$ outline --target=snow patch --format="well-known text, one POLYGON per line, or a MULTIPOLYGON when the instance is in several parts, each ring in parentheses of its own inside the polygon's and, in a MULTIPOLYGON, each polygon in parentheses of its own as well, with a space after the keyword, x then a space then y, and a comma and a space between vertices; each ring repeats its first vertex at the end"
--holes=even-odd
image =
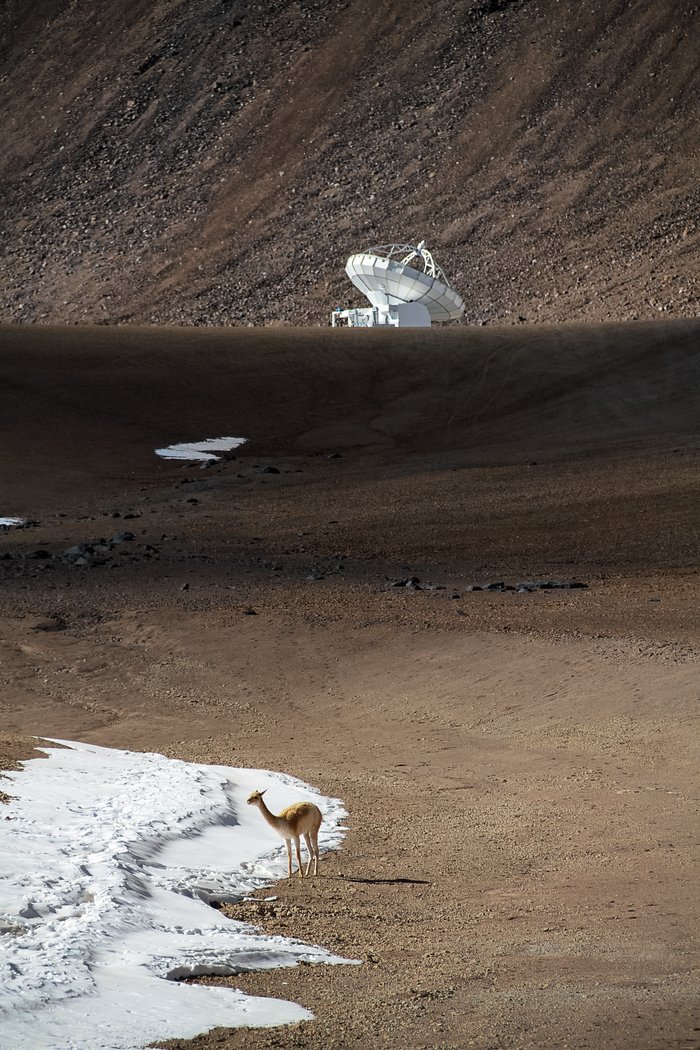
POLYGON ((215 461, 221 458, 214 452, 230 451, 245 443, 248 439, 240 437, 219 437, 200 441, 181 443, 155 450, 156 454, 163 458, 193 461, 215 461))
POLYGON ((237 900, 287 874, 285 845, 245 801, 252 790, 267 788, 272 809, 309 797, 325 814, 319 839, 321 851, 339 847, 344 832, 342 804, 285 774, 182 762, 159 755, 128 752, 79 743, 56 741, 65 748, 43 748, 49 758, 26 761, 22 770, 8 773, 10 794, 19 796, 3 807, 0 828, 0 1020, 3 1046, 19 1050, 136 1050, 166 1038, 188 1038, 217 1026, 267 1026, 305 1020, 313 1015, 294 1003, 249 996, 237 990, 178 984, 176 978, 207 973, 230 974, 307 962, 350 963, 315 946, 279 936, 263 936, 248 924, 231 921, 206 904, 211 899, 237 900))
POLYGON ((7 528, 24 524, 26 519, 19 517, 0 517, 0 527, 5 527, 7 528))

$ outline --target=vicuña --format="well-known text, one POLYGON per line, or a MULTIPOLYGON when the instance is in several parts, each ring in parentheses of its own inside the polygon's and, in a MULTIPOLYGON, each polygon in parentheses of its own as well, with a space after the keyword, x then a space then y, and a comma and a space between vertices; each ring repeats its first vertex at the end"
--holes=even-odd
POLYGON ((257 806, 267 823, 285 840, 288 858, 288 877, 292 877, 292 855, 291 842, 294 841, 300 877, 308 876, 313 860, 315 877, 318 873, 319 850, 318 845, 318 834, 322 820, 322 814, 316 805, 310 802, 300 802, 292 804, 281 811, 279 815, 273 814, 268 808, 263 798, 265 791, 254 791, 248 799, 248 804, 257 806), (309 859, 305 874, 302 866, 300 846, 300 839, 303 836, 309 855, 309 859))

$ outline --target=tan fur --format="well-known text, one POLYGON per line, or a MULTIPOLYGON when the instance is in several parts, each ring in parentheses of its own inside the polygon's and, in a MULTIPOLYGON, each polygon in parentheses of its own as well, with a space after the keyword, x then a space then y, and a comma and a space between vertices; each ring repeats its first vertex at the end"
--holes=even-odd
POLYGON ((257 806, 267 823, 285 840, 288 857, 288 877, 292 877, 292 856, 291 843, 294 841, 300 877, 309 876, 312 860, 314 864, 314 877, 318 874, 319 851, 318 846, 318 833, 323 817, 317 806, 310 802, 300 802, 292 804, 281 811, 279 815, 273 814, 266 805, 263 798, 265 792, 254 791, 248 799, 248 804, 257 806), (301 863, 300 839, 303 835, 309 856, 305 874, 301 863))

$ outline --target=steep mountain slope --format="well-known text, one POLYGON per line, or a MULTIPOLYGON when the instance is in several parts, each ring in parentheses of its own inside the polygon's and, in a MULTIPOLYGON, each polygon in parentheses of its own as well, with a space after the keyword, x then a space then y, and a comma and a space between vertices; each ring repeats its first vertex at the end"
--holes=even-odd
POLYGON ((334 304, 358 299, 342 272, 346 254, 372 243, 426 238, 465 299, 467 322, 597 320, 697 315, 700 299, 697 165, 700 154, 699 7, 690 0, 593 0, 585 5, 546 0, 439 0, 426 6, 394 0, 272 0, 254 5, 238 0, 117 0, 109 5, 37 0, 21 5, 4 3, 0 110, 7 133, 0 165, 3 182, 0 317, 3 321, 196 323, 203 324, 325 323, 334 304))

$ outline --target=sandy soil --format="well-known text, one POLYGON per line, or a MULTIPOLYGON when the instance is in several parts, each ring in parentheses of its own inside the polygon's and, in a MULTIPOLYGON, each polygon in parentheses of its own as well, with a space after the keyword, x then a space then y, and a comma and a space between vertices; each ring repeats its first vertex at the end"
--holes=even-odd
POLYGON ((429 333, 410 343, 345 340, 329 346, 323 333, 188 333, 98 329, 0 329, 0 404, 7 436, 0 455, 6 514, 25 513, 39 524, 0 535, 0 638, 4 729, 0 757, 4 768, 28 754, 31 734, 86 740, 197 760, 286 770, 345 800, 350 816, 343 850, 323 858, 320 879, 278 884, 275 903, 226 906, 226 912, 362 961, 362 966, 309 967, 211 980, 304 1003, 317 1020, 287 1029, 217 1032, 173 1047, 436 1047, 685 1050, 700 1046, 696 840, 698 736, 697 409, 691 371, 699 326, 690 323, 514 332, 429 333), (250 435, 251 445, 210 469, 158 462, 151 451, 164 443, 224 433, 250 435), (64 551, 122 531, 135 537, 74 566, 64 551), (586 587, 486 592, 469 586, 526 580, 583 583, 586 587))

